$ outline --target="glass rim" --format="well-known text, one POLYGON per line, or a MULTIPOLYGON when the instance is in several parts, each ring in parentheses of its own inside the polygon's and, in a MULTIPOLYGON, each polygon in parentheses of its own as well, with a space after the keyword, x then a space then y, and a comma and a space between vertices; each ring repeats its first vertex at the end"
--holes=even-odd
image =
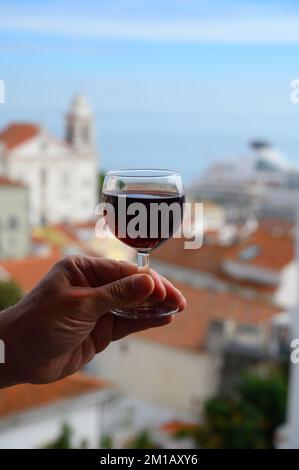
POLYGON ((175 171, 171 170, 151 168, 147 168, 143 169, 134 168, 132 169, 126 169, 114 170, 108 171, 105 175, 105 177, 110 176, 118 177, 137 178, 160 178, 172 176, 176 176, 181 177, 179 173, 175 171), (139 174, 133 174, 137 172, 139 174))

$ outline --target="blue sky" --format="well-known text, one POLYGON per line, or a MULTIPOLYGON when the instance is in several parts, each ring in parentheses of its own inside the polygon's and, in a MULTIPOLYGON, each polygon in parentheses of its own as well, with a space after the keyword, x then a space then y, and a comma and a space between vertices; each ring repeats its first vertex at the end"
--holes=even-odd
POLYGON ((85 91, 92 105, 97 121, 97 134, 102 166, 107 169, 118 167, 147 166, 175 167, 189 181, 212 161, 220 157, 244 152, 248 138, 259 137, 271 140, 292 158, 299 161, 299 106, 291 105, 289 98, 289 84, 291 79, 299 76, 299 1, 155 0, 60 0, 45 1, 35 0, 3 0, 0 5, 0 76, 6 83, 6 104, 0 106, 0 127, 12 120, 40 121, 58 135, 63 133, 63 114, 72 95, 78 90, 85 91))

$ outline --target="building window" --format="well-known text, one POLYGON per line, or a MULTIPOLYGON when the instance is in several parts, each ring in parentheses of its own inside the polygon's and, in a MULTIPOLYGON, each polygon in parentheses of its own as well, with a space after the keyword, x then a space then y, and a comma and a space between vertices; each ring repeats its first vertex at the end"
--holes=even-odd
POLYGON ((47 170, 45 168, 41 168, 40 177, 41 185, 44 186, 47 184, 47 170))
POLYGON ((214 334, 222 335, 224 331, 224 321, 222 320, 214 320, 212 321, 211 321, 208 328, 208 332, 214 334))
POLYGON ((253 245, 250 245, 239 252, 239 259, 243 261, 250 261, 257 257, 261 252, 261 248, 260 246, 256 244, 251 244, 253 245))
POLYGON ((69 215, 62 215, 60 219, 62 224, 68 224, 70 220, 69 217, 69 215))
POLYGON ((40 224, 43 226, 47 225, 47 218, 45 214, 42 214, 40 217, 40 224))
POLYGON ((8 228, 14 230, 12 229, 17 229, 19 226, 19 222, 17 217, 15 216, 10 216, 8 220, 8 228))
POLYGON ((209 323, 206 340, 206 346, 209 351, 213 352, 217 352, 221 351, 224 345, 225 339, 225 324, 223 320, 214 320, 209 323))
POLYGON ((68 171, 66 171, 62 173, 61 178, 61 191, 60 195, 63 200, 68 200, 70 197, 70 181, 71 183, 70 175, 68 171))
POLYGON ((259 333, 259 327, 255 325, 247 324, 241 324, 237 326, 236 331, 237 334, 256 335, 259 333))
POLYGON ((84 125, 83 127, 82 125, 82 133, 81 131, 82 140, 84 143, 88 143, 90 139, 89 127, 88 125, 84 125))
POLYGON ((43 151, 47 150, 48 146, 48 143, 44 140, 42 140, 40 144, 40 149, 43 151))

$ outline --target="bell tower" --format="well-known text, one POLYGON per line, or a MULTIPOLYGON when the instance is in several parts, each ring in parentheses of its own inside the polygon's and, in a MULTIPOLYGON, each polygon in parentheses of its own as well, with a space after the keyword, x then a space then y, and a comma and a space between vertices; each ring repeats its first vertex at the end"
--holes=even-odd
POLYGON ((93 115, 90 107, 84 95, 80 94, 76 94, 71 103, 70 109, 66 116, 66 141, 73 147, 75 151, 82 152, 89 152, 94 150, 94 140, 93 115))

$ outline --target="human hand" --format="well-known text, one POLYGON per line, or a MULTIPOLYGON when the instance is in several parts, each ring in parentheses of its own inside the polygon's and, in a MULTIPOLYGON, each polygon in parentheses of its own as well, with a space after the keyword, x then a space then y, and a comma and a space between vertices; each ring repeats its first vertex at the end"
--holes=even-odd
POLYGON ((0 313, 0 336, 5 340, 6 362, 4 366, 0 365, 4 371, 4 378, 0 379, 0 387, 22 382, 47 383, 60 379, 75 372, 108 346, 111 341, 117 340, 131 333, 153 327, 164 326, 172 321, 172 316, 154 319, 128 319, 116 316, 111 313, 111 309, 129 306, 139 302, 150 296, 158 300, 165 299, 176 308, 183 310, 186 304, 184 297, 170 282, 151 270, 151 276, 147 274, 137 274, 137 266, 130 263, 99 258, 80 256, 72 256, 62 260, 55 265, 32 291, 15 306, 0 313))

